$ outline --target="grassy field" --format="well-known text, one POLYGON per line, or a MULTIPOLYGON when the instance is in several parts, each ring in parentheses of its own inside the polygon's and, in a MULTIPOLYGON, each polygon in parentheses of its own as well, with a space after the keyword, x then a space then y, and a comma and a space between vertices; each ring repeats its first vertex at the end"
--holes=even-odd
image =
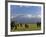
POLYGON ((28 27, 25 27, 25 24, 22 24, 22 27, 19 23, 18 25, 20 25, 16 27, 18 28, 15 28, 16 26, 13 27, 13 29, 11 29, 12 32, 19 31, 33 31, 36 30, 34 31, 39 30, 41 29, 40 25, 38 28, 37 25, 38 24, 27 24, 28 27))

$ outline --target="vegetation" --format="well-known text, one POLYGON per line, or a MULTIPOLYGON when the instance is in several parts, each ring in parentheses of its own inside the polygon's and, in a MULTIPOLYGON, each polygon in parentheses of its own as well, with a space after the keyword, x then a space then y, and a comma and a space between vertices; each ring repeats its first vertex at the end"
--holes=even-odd
POLYGON ((41 23, 38 22, 34 24, 27 24, 15 23, 13 20, 11 23, 11 30, 12 32, 17 31, 29 31, 40 30, 41 28, 41 23))

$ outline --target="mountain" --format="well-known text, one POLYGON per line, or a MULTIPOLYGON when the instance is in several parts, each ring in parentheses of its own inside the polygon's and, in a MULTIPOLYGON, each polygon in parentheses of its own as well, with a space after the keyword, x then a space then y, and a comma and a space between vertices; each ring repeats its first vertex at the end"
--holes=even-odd
POLYGON ((13 21, 20 23, 34 23, 41 22, 41 18, 33 17, 35 18, 31 17, 32 18, 26 17, 22 17, 21 16, 17 17, 15 19, 15 17, 10 20, 13 21))

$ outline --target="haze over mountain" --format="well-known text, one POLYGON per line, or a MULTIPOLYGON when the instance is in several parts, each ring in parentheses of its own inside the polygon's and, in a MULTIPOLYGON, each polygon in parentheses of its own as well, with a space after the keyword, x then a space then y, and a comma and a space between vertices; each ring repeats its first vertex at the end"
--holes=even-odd
POLYGON ((39 16, 35 16, 27 15, 29 16, 24 15, 26 16, 22 15, 17 16, 19 17, 15 17, 11 18, 11 20, 16 22, 19 23, 34 23, 41 22, 41 18, 39 16))

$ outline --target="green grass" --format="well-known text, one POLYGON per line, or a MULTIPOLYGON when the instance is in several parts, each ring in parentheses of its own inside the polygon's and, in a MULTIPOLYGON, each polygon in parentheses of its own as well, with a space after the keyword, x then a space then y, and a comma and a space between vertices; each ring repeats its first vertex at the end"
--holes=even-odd
POLYGON ((12 32, 19 31, 33 31, 36 30, 34 31, 39 30, 41 29, 41 27, 37 27, 37 24, 26 24, 30 27, 26 28, 25 29, 25 25, 21 24, 24 26, 20 27, 22 26, 17 27, 17 28, 16 30, 14 26, 12 30, 11 29, 12 32))

